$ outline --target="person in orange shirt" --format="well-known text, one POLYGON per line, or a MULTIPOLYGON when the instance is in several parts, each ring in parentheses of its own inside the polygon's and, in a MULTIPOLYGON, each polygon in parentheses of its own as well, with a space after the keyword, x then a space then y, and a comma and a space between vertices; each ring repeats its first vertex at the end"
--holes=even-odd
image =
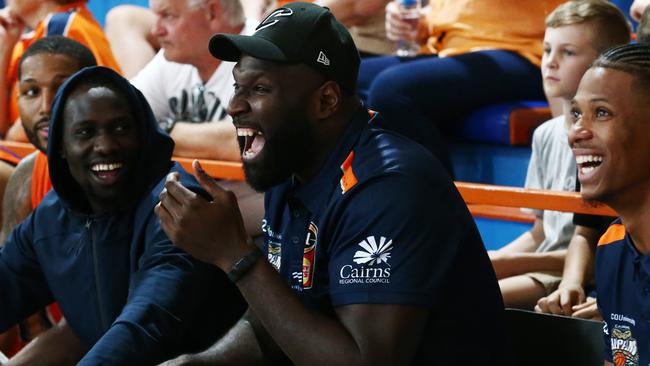
POLYGON ((18 97, 17 82, 17 71, 18 63, 24 51, 35 41, 46 36, 61 35, 76 40, 90 49, 96 58, 99 65, 110 67, 119 72, 120 69, 112 54, 110 46, 101 27, 86 7, 86 0, 46 0, 42 1, 8 0, 5 8, 0 11, 0 85, 7 86, 0 89, 0 134, 5 135, 9 140, 27 141, 19 124, 14 124, 19 116, 17 101, 18 97), (26 27, 34 31, 22 34, 26 27))
POLYGON ((389 39, 415 37, 421 46, 419 58, 381 57, 363 60, 359 76, 359 93, 366 100, 369 107, 382 113, 386 120, 386 127, 400 132, 426 147, 443 162, 451 173, 451 164, 440 129, 444 130, 457 125, 459 120, 471 110, 487 105, 514 100, 543 100, 544 96, 539 68, 541 58, 545 16, 564 0, 519 1, 513 0, 433 0, 421 10, 418 29, 412 29, 411 24, 401 17, 396 0, 387 5, 387 34, 389 39))
MULTIPOLYGON (((0 247, 4 244, 10 232, 32 212, 52 186, 50 180, 46 154, 52 101, 60 85, 71 75, 82 68, 96 65, 96 61, 90 50, 76 41, 60 36, 52 36, 39 39, 26 50, 18 63, 19 95, 18 103, 22 125, 29 140, 38 150, 24 158, 17 166, 8 183, 4 198, 2 229, 0 233, 0 247)), ((17 351, 47 326, 48 321, 40 312, 27 322, 23 328, 22 340, 18 338, 17 328, 0 336, 0 350, 11 356, 17 351)), ((52 321, 58 321, 61 317, 57 307, 52 307, 49 314, 52 321)))

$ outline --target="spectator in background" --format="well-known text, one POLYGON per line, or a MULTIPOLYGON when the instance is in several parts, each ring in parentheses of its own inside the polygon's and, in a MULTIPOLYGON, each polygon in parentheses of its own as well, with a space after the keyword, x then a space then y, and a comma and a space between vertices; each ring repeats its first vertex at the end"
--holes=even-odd
POLYGON ((156 15, 149 9, 139 6, 131 5, 118 5, 110 10, 106 16, 106 23, 105 27, 106 35, 110 43, 112 51, 121 67, 125 77, 130 78, 134 77, 156 54, 160 47, 157 40, 152 31, 157 19, 156 15))
POLYGON ((598 307, 606 324, 603 328, 606 354, 606 365, 650 365, 650 324, 647 316, 650 292, 650 235, 648 217, 650 190, 650 171, 644 168, 650 164, 650 151, 648 121, 650 111, 650 44, 631 44, 610 49, 597 59, 583 77, 577 92, 571 103, 569 142, 576 158, 582 196, 585 200, 605 203, 619 214, 620 218, 613 222, 598 243, 595 268, 598 307))
MULTIPOLYGON (((385 18, 385 13, 384 8, 391 0, 318 0, 313 2, 318 5, 328 7, 341 23, 347 27, 355 42, 362 58, 371 56, 392 54, 395 50, 395 43, 386 37, 385 18)), ((295 1, 289 0, 281 0, 279 1, 267 1, 267 9, 274 9, 283 5, 295 1)))
MULTIPOLYGON (((421 12, 419 33, 422 46, 422 56, 411 59, 401 59, 397 57, 378 57, 362 61, 359 79, 359 92, 367 101, 368 106, 384 114, 388 128, 404 134, 431 150, 451 172, 451 164, 441 130, 448 130, 457 126, 461 118, 473 109, 499 102, 526 99, 545 99, 538 67, 541 59, 545 16, 563 1, 558 0, 525 1, 509 0, 505 1, 463 0, 455 1, 433 0, 421 12)), ((399 18, 397 2, 393 1, 386 8, 388 38, 395 40, 411 32, 409 24, 399 18)))
MULTIPOLYGON (((605 0, 578 0, 567 2, 557 7, 546 19, 546 30, 543 44, 542 71, 544 90, 549 97, 562 98, 564 114, 544 123, 536 129, 533 136, 532 151, 525 184, 525 188, 573 191, 575 187, 576 166, 575 159, 567 142, 568 125, 566 119, 570 111, 570 103, 578 87, 581 77, 599 53, 612 46, 630 43, 630 29, 624 14, 616 6, 605 0)), ((539 299, 556 290, 562 279, 562 271, 569 241, 585 238, 595 246, 598 236, 598 232, 582 226, 575 227, 572 223, 573 214, 546 210, 533 212, 536 218, 532 229, 499 250, 491 253, 491 257, 506 306, 532 309, 539 299)), ((576 305, 586 300, 583 296, 576 305)))
POLYGON ((107 66, 119 71, 119 67, 111 52, 109 44, 100 26, 85 6, 86 1, 60 0, 51 0, 31 1, 9 0, 6 7, 0 12, 0 87, 0 131, 0 135, 5 135, 8 140, 27 141, 21 125, 15 123, 19 117, 17 102, 18 97, 17 74, 18 62, 26 48, 39 38, 54 35, 61 35, 74 39, 89 48, 93 53, 99 65, 107 66), (23 34, 25 28, 33 29, 35 31, 23 34))
MULTIPOLYGON (((232 71, 234 63, 221 61, 212 57, 208 50, 209 39, 214 33, 251 34, 255 26, 254 22, 246 22, 240 0, 151 0, 151 8, 157 16, 153 34, 162 48, 150 62, 132 79, 132 83, 144 94, 161 126, 175 141, 174 156, 234 161, 240 160, 237 138, 231 118, 226 114, 226 107, 232 93, 233 78, 232 71)), ((259 223, 263 214, 263 196, 253 190, 244 182, 221 181, 222 185, 235 192, 243 212, 249 233, 255 235, 261 232, 259 223)))
POLYGON ((646 7, 641 18, 638 23, 636 35, 637 35, 637 42, 642 43, 650 43, 650 7, 646 7))
MULTIPOLYGON (((152 31, 156 21, 156 16, 151 10, 139 6, 127 5, 121 5, 109 10, 106 19, 106 32, 114 53, 126 76, 130 78, 136 75, 154 56, 160 46, 152 31)), ((340 18, 341 22, 348 27, 363 57, 394 53, 394 43, 386 38, 384 6, 391 0, 322 0, 317 4, 329 7, 336 16, 340 18)), ((259 0, 256 5, 254 1, 242 3, 252 20, 260 20, 268 11, 291 1, 271 1, 259 0)))
POLYGON ((630 8, 630 14, 633 19, 637 21, 640 21, 646 8, 650 5, 650 0, 634 0, 630 8))

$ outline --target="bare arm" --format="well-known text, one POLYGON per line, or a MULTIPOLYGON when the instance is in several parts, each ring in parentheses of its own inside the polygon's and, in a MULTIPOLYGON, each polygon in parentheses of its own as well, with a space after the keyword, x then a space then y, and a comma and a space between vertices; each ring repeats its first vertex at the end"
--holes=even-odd
POLYGON ((202 159, 207 159, 233 161, 240 161, 240 155, 239 147, 236 136, 236 131, 232 123, 228 121, 221 122, 193 123, 178 122, 174 126, 170 134, 176 144, 174 151, 174 156, 202 159))
POLYGON ((263 328, 250 309, 229 332, 210 348, 200 353, 183 355, 159 365, 162 366, 191 366, 236 364, 255 365, 261 365, 269 363, 270 360, 277 361, 272 363, 282 363, 278 361, 282 358, 286 359, 280 350, 263 328))
POLYGON ((505 278, 534 271, 544 271, 555 270, 560 271, 563 265, 566 251, 556 251, 541 253, 535 252, 544 239, 543 226, 543 222, 541 218, 536 218, 535 222, 532 228, 508 244, 497 251, 489 252, 492 264, 498 279, 505 278))
POLYGON ((7 184, 4 194, 2 209, 2 228, 0 231, 0 246, 4 245, 11 231, 31 213, 31 180, 34 163, 37 151, 24 158, 16 167, 7 184))
POLYGON ((324 6, 329 8, 339 21, 348 27, 362 23, 370 17, 383 11, 386 5, 391 0, 366 0, 362 1, 354 0, 322 0, 315 2, 319 5, 324 6))
POLYGON ((63 320, 58 324, 42 333, 25 347, 6 364, 8 366, 39 365, 44 366, 75 365, 83 356, 87 349, 76 336, 66 322, 63 320))
POLYGON ((584 287, 588 279, 593 277, 593 271, 594 259, 597 242, 600 232, 597 230, 582 226, 577 226, 568 248, 563 274, 562 280, 557 290, 546 297, 539 300, 535 311, 571 316, 574 311, 574 306, 583 303, 586 299, 584 287))
POLYGON ((0 135, 4 135, 7 131, 13 122, 9 120, 8 109, 11 87, 8 83, 7 74, 10 65, 12 52, 14 47, 20 38, 23 28, 23 23, 17 18, 9 14, 8 8, 5 8, 0 11, 0 135))
POLYGON ((258 316, 264 327, 282 349, 295 364, 326 365, 386 365, 409 364, 419 343, 412 341, 421 337, 428 314, 425 308, 394 305, 347 305, 336 309, 337 318, 329 318, 318 312, 307 309, 291 291, 287 285, 267 261, 259 261, 247 276, 238 282, 238 286, 251 308, 258 316))
POLYGON ((534 222, 533 227, 508 244, 499 249, 497 252, 502 254, 511 253, 534 252, 544 239, 545 237, 543 230, 543 222, 541 218, 537 217, 534 222))
POLYGON ((106 35, 110 43, 114 55, 124 73, 125 77, 130 78, 134 77, 154 56, 159 46, 156 40, 152 35, 151 31, 156 21, 156 16, 150 9, 138 6, 128 5, 121 5, 115 7, 108 12, 106 16, 106 35))

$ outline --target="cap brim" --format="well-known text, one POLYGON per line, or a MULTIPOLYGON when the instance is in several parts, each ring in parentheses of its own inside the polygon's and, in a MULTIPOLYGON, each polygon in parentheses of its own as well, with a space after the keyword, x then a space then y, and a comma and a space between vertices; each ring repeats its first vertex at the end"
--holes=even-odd
POLYGON ((217 58, 225 61, 238 62, 242 54, 249 55, 260 59, 272 61, 287 61, 288 59, 284 53, 273 43, 261 37, 229 34, 216 34, 210 39, 209 46, 209 50, 212 55, 217 58))

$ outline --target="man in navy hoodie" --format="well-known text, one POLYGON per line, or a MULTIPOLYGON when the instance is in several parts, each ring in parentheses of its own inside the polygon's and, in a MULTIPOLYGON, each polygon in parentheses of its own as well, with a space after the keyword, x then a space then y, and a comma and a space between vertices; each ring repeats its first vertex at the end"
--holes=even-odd
MULTIPOLYGON (((114 71, 101 67, 85 68, 73 76, 61 87, 53 104, 48 160, 54 190, 50 192, 32 214, 12 232, 0 254, 0 332, 53 301, 58 302, 71 330, 52 341, 58 353, 76 354, 80 365, 101 365, 154 364, 181 353, 199 349, 211 343, 240 315, 242 301, 224 275, 198 262, 171 244, 153 211, 167 173, 177 172, 181 180, 199 194, 205 194, 192 178, 177 164, 171 161, 173 142, 159 128, 142 94, 114 71), (207 311, 209 304, 220 307, 221 311, 207 311)), ((58 364, 50 355, 43 354, 44 360, 58 364)))

